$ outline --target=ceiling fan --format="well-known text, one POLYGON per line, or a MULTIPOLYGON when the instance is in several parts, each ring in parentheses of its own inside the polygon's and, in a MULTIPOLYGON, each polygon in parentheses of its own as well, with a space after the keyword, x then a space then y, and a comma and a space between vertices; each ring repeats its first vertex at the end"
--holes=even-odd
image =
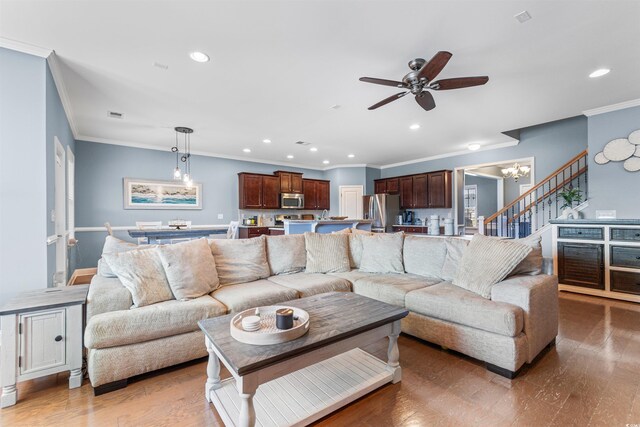
POLYGON ((367 77, 362 77, 358 80, 365 82, 389 86, 393 86, 408 90, 391 96, 369 107, 368 110, 374 110, 391 102, 401 98, 410 93, 414 95, 417 102, 423 109, 428 111, 435 108, 435 102, 433 96, 428 90, 448 90, 483 85, 490 79, 486 76, 467 77, 444 79, 433 82, 433 80, 442 70, 446 65, 452 56, 451 52, 439 51, 429 62, 421 58, 416 58, 407 64, 412 71, 405 75, 401 81, 397 81, 367 77))

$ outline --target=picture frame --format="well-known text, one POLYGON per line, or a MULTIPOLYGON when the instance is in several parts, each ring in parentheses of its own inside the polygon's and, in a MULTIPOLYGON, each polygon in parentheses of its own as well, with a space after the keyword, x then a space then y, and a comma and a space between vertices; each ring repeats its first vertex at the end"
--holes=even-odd
POLYGON ((195 183, 189 188, 186 184, 181 181, 123 178, 123 187, 124 209, 169 210, 181 210, 202 209, 202 183, 195 183))

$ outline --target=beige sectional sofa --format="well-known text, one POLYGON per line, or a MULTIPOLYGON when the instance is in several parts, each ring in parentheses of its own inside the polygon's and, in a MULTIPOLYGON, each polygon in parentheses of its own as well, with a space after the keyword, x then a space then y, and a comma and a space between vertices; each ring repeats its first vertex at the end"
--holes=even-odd
MULTIPOLYGON (((93 278, 88 294, 85 345, 88 351, 88 374, 97 394, 126 385, 127 379, 133 376, 206 356, 204 338, 197 325, 199 320, 263 305, 269 305, 321 293, 336 291, 352 292, 406 308, 411 312, 402 322, 402 332, 457 351, 486 362, 488 369, 512 378, 525 363, 531 363, 541 350, 554 342, 558 327, 557 277, 543 274, 511 276, 492 287, 491 300, 454 285, 451 277, 467 244, 465 240, 410 236, 404 238, 402 257, 405 273, 372 273, 359 270, 362 254, 361 236, 349 236, 351 271, 324 274, 300 272, 301 266, 300 241, 281 236, 255 238, 264 246, 266 267, 272 275, 248 282, 222 286, 207 295, 186 301, 172 300, 132 309, 132 295, 117 278, 97 276, 93 278), (287 274, 272 274, 276 271, 299 271, 287 274)), ((241 244, 228 240, 225 245, 241 244)))

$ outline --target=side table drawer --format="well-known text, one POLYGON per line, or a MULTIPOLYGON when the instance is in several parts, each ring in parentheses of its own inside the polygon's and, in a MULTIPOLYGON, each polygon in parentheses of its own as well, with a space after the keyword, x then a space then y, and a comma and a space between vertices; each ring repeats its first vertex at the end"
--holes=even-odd
POLYGON ((640 273, 635 273, 619 271, 611 271, 611 290, 617 292, 631 293, 632 294, 640 295, 640 273))
POLYGON ((631 241, 640 242, 640 229, 624 228, 610 228, 610 239, 614 241, 631 241))
POLYGON ((20 344, 19 354, 20 358, 20 375, 24 375, 39 371, 66 365, 66 342, 65 325, 66 309, 58 309, 24 314, 19 316, 20 328, 19 338, 20 344))
POLYGON ((603 228, 577 227, 558 227, 558 238, 574 239, 595 240, 604 240, 604 232, 603 228))
POLYGON ((611 254, 610 265, 614 266, 634 268, 640 268, 640 247, 611 246, 611 254))

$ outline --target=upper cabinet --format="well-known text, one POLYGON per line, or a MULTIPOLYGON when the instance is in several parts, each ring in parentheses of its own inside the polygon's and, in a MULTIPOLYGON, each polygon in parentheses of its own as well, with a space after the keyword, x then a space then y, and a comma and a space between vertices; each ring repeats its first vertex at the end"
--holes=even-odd
POLYGON ((400 194, 400 208, 407 209, 434 208, 452 208, 452 172, 446 170, 419 174, 375 180, 374 182, 376 194, 400 194))
POLYGON ((452 208, 452 171, 440 171, 438 172, 434 172, 427 174, 428 182, 428 203, 430 208, 452 208))
POLYGON ((380 179, 374 180, 374 188, 375 186, 374 193, 377 194, 399 194, 400 190, 399 178, 389 178, 385 179, 380 179))
POLYGON ((330 209, 330 181, 306 179, 303 179, 304 208, 311 210, 330 209))
POLYGON ((275 209, 279 208, 280 180, 277 176, 273 176, 257 174, 243 173, 239 173, 239 209, 275 209))
POLYGON ((275 175, 279 177, 280 187, 280 192, 285 193, 303 193, 303 182, 302 173, 291 172, 285 171, 276 171, 275 175))

